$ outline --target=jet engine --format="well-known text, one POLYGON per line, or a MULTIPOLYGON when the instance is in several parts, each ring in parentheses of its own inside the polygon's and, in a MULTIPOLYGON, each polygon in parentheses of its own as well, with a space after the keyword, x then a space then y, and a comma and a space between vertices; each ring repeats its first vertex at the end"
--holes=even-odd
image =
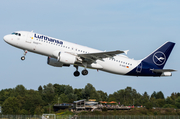
POLYGON ((59 52, 58 57, 59 62, 61 62, 65 64, 74 64, 77 60, 76 56, 66 53, 59 52))
POLYGON ((66 66, 70 66, 70 64, 64 64, 61 62, 57 61, 57 59, 49 57, 47 59, 47 64, 51 65, 52 66, 59 67, 66 66))

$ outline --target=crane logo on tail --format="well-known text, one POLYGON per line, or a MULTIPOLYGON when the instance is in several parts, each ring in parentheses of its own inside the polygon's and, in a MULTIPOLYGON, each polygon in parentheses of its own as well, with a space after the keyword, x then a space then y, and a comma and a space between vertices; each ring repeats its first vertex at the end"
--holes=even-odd
POLYGON ((164 53, 160 51, 156 51, 158 52, 154 53, 153 58, 153 62, 157 65, 159 66, 164 64, 166 60, 166 57, 164 53))

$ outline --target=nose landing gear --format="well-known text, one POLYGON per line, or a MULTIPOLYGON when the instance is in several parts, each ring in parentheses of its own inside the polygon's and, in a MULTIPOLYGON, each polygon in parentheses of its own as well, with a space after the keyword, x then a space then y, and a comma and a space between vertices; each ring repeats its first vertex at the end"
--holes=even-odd
POLYGON ((22 62, 24 59, 25 61, 25 57, 27 53, 27 50, 24 50, 24 56, 21 57, 22 62))
POLYGON ((21 60, 25 60, 25 56, 23 56, 22 55, 21 60))

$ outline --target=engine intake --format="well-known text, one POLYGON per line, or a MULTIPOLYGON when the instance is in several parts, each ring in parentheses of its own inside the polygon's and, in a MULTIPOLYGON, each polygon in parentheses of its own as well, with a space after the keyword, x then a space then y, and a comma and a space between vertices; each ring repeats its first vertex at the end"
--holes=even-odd
POLYGON ((58 60, 63 63, 66 64, 74 64, 77 60, 76 56, 66 53, 60 52, 58 53, 58 57, 59 59, 58 60))

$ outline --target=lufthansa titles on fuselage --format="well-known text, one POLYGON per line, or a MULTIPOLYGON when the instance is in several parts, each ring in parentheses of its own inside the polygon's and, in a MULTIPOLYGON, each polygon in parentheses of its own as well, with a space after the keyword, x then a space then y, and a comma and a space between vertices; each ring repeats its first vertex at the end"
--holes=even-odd
POLYGON ((46 36, 35 34, 34 35, 35 38, 44 39, 46 41, 54 42, 58 44, 61 44, 62 46, 63 42, 56 39, 53 39, 46 36))

